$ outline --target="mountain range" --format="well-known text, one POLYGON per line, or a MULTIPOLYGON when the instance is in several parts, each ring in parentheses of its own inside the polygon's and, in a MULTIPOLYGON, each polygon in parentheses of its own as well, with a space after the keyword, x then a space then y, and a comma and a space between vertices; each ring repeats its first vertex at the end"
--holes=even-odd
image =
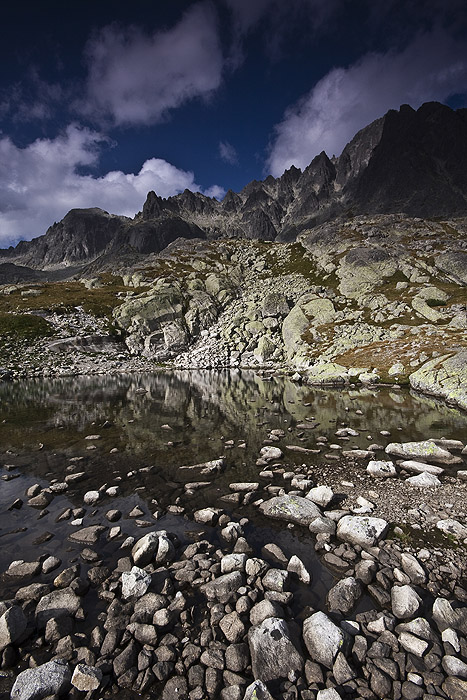
POLYGON ((0 251, 0 282, 13 282, 27 274, 17 266, 46 271, 74 267, 78 269, 94 261, 112 261, 127 253, 146 255, 159 252, 178 238, 211 240, 225 238, 256 239, 267 241, 292 242, 302 233, 328 221, 360 215, 402 213, 407 216, 428 218, 464 216, 467 212, 467 109, 454 110, 438 102, 424 103, 417 111, 406 105, 390 111, 358 132, 337 158, 330 158, 323 150, 303 171, 293 166, 277 178, 270 176, 262 181, 252 181, 238 193, 229 190, 222 201, 189 190, 165 199, 150 191, 142 209, 133 219, 108 213, 97 208, 71 210, 61 221, 50 226, 44 235, 0 251))

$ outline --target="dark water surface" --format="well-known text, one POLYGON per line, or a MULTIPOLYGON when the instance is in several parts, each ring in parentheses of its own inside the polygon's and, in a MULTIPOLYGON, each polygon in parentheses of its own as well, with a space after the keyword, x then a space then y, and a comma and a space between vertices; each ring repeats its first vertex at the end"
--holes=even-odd
MULTIPOLYGON (((189 518, 195 509, 207 506, 223 507, 234 519, 250 518, 244 533, 258 554, 265 542, 277 542, 289 557, 295 552, 315 575, 306 603, 319 606, 334 577, 320 564, 310 536, 264 518, 253 505, 241 508, 220 500, 231 482, 258 481, 257 456, 270 430, 280 428, 287 432, 279 446, 291 444, 313 449, 320 434, 335 443, 335 430, 345 424, 361 432, 344 445, 348 450, 353 446, 366 447, 371 443, 445 437, 467 441, 467 415, 432 399, 410 395, 407 391, 390 389, 342 391, 307 388, 282 377, 267 379, 252 372, 177 371, 154 374, 110 377, 85 377, 25 381, 0 385, 0 574, 15 559, 33 560, 42 555, 56 554, 65 564, 78 559, 82 546, 71 542, 68 535, 77 528, 69 520, 57 522, 58 515, 67 508, 82 508, 84 492, 118 484, 120 491, 117 498, 104 497, 95 507, 86 506, 82 527, 94 524, 121 525, 123 536, 109 542, 104 534, 97 548, 106 566, 112 567, 123 554, 120 547, 125 536, 141 537, 147 530, 139 528, 128 514, 136 504, 145 514, 139 519, 153 521, 153 528, 166 529, 177 534, 183 543, 205 535, 215 541, 215 531, 195 523, 189 518), (86 471, 86 479, 57 494, 44 513, 27 505, 26 489, 37 482, 43 487, 62 481, 73 471, 86 471), (226 470, 212 477, 200 476, 198 470, 182 470, 178 467, 215 459, 226 456, 226 470), (155 521, 151 513, 175 504, 185 507, 186 515, 167 513, 155 521), (210 485, 187 496, 183 485, 195 481, 210 481, 210 485), (118 523, 109 523, 103 518, 108 509, 119 508, 124 515, 118 523), (7 510, 17 497, 25 501, 20 509, 7 510), (379 436, 381 430, 391 430, 390 439, 379 436), (85 439, 96 434, 99 439, 85 439)), ((323 463, 325 456, 285 452, 284 468, 323 463)), ((0 600, 11 592, 6 578, 0 579, 0 600)))

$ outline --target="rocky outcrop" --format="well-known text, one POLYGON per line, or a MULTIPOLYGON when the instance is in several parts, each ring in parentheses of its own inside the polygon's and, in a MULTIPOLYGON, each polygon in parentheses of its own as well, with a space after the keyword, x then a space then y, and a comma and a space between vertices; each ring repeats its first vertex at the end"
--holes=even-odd
POLYGON ((467 350, 453 355, 444 355, 425 363, 415 372, 411 374, 409 378, 411 387, 420 392, 440 397, 455 405, 467 411, 467 350))

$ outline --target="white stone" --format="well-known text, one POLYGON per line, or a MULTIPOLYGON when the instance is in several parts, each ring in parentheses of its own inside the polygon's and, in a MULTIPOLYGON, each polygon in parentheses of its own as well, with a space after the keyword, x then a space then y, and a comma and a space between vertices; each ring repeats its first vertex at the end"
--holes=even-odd
POLYGON ((103 676, 102 672, 99 668, 78 663, 74 670, 71 680, 72 685, 80 691, 93 691, 99 687, 103 676))
POLYGON ((421 639, 407 632, 402 632, 399 637, 399 642, 404 649, 408 652, 413 654, 421 658, 427 650, 429 645, 427 641, 421 639))
POLYGON ((283 456, 283 452, 279 448, 271 446, 264 446, 260 451, 260 459, 267 462, 281 459, 283 456))
POLYGON ((400 463, 400 467, 408 471, 414 472, 417 474, 428 473, 433 475, 438 476, 444 473, 444 468, 414 460, 405 460, 400 463))
POLYGON ((448 628, 442 631, 442 641, 450 644, 457 653, 459 653, 461 648, 460 645, 459 638, 456 631, 452 628, 448 628))
POLYGON ((97 503, 100 499, 100 493, 97 491, 90 491, 86 492, 83 499, 85 504, 88 505, 93 505, 97 503))
POLYGON ((344 632, 332 622, 328 616, 320 611, 315 613, 305 620, 303 624, 303 639, 310 655, 311 659, 325 666, 326 668, 331 669, 336 656, 341 649, 345 639, 344 632))
POLYGON ((449 676, 455 676, 461 678, 467 678, 467 664, 460 659, 455 656, 449 655, 445 655, 442 660, 442 664, 443 668, 449 676))
POLYGON ((392 611, 395 617, 399 619, 407 619, 415 616, 419 609, 422 601, 414 589, 408 585, 402 586, 394 586, 391 591, 391 599, 392 611))
POLYGON ((388 527, 388 523, 383 519, 364 516, 344 516, 339 521, 337 527, 337 537, 341 540, 365 547, 373 547, 379 539, 383 537, 388 527))
POLYGON ((452 519, 445 519, 437 522, 436 527, 443 532, 447 534, 451 534, 457 538, 467 538, 467 527, 463 526, 459 521, 452 519))
POLYGON ((139 598, 144 595, 147 591, 151 582, 151 576, 142 569, 136 566, 133 566, 130 572, 124 572, 121 577, 122 583, 122 594, 123 598, 127 598, 134 597, 139 598))
POLYGON ((323 485, 311 489, 306 495, 306 498, 319 505, 325 508, 331 501, 334 495, 333 491, 330 487, 323 485))
POLYGON ((397 473, 394 465, 392 461, 375 460, 371 460, 367 467, 367 471, 371 476, 384 478, 389 477, 395 477, 397 473))
POLYGON ((408 483, 419 488, 435 488, 441 486, 441 482, 436 476, 432 474, 427 472, 423 472, 423 473, 415 475, 406 479, 406 483, 408 483))
POLYGON ((291 572, 296 574, 301 582, 308 585, 311 581, 311 576, 301 559, 294 554, 290 559, 287 566, 287 571, 291 572))
POLYGON ((339 694, 335 688, 329 688, 318 691, 316 698, 316 700, 341 700, 342 696, 339 694))

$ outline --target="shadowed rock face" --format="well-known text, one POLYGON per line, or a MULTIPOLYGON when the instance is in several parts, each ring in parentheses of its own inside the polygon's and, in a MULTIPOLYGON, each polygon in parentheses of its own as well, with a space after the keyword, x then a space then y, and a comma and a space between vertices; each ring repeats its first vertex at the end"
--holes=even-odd
POLYGON ((253 181, 237 194, 229 191, 222 202, 188 190, 166 200, 150 192, 141 212, 133 219, 109 214, 99 209, 73 209, 59 222, 50 227, 44 236, 0 252, 0 258, 37 269, 47 269, 91 262, 102 255, 117 257, 124 250, 130 249, 140 254, 159 252, 178 238, 236 238, 291 242, 303 231, 343 215, 386 214, 400 212, 415 217, 460 216, 467 214, 467 172, 464 166, 467 159, 467 109, 454 110, 435 102, 425 104, 416 111, 404 104, 399 111, 392 110, 357 133, 338 158, 331 159, 322 151, 303 172, 293 166, 278 178, 270 176, 263 181, 253 181))

